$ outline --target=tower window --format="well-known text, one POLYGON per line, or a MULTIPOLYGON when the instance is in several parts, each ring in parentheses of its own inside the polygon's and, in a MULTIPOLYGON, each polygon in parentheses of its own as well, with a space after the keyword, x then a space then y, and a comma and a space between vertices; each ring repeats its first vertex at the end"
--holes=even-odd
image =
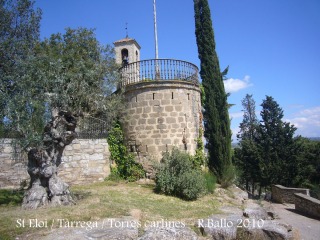
POLYGON ((153 93, 153 101, 155 98, 155 93, 153 93))
POLYGON ((136 61, 139 61, 138 51, 136 51, 136 61))
POLYGON ((122 65, 124 66, 128 64, 129 64, 129 56, 128 49, 125 48, 121 50, 122 61, 122 65))

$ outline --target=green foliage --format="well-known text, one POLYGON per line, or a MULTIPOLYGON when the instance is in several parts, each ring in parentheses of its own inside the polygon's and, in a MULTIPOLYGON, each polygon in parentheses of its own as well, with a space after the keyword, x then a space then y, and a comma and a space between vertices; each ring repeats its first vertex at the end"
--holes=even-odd
POLYGON ((113 182, 118 182, 122 179, 120 175, 116 166, 111 166, 110 169, 110 175, 104 180, 115 181, 113 182))
MULTIPOLYGON (((110 95, 115 89, 118 78, 117 67, 115 63, 113 49, 109 46, 103 46, 97 40, 93 30, 83 28, 75 29, 67 28, 65 34, 57 33, 41 42, 37 39, 40 18, 33 9, 32 4, 23 4, 26 10, 16 9, 10 10, 17 14, 16 19, 21 19, 18 36, 13 34, 18 29, 10 29, 11 25, 1 30, 6 34, 11 36, 10 42, 4 37, 0 40, 12 45, 8 49, 23 48, 17 50, 20 54, 13 52, 8 58, 4 59, 4 64, 0 64, 0 72, 5 73, 0 75, 0 98, 5 100, 1 106, 1 120, 6 119, 0 123, 7 131, 17 133, 19 137, 18 141, 23 148, 39 147, 42 143, 42 135, 45 124, 51 118, 52 114, 62 110, 97 117, 109 123, 121 112, 122 106, 121 95, 110 95), (30 47, 25 50, 24 46, 30 47)), ((20 0, 16 2, 31 2, 27 0, 20 0)))
POLYGON ((4 189, 0 189, 0 205, 19 205, 21 204, 23 199, 24 193, 23 191, 9 190, 4 189))
POLYGON ((296 154, 294 144, 294 135, 296 128, 288 123, 282 121, 283 115, 283 111, 272 97, 266 95, 266 98, 261 105, 262 109, 261 114, 262 120, 258 128, 258 135, 255 140, 258 146, 260 152, 261 160, 259 163, 261 171, 261 175, 260 184, 263 186, 268 186, 271 184, 283 184, 287 187, 293 177, 292 172, 284 171, 284 169, 289 169, 294 166, 291 164, 296 154))
POLYGON ((7 136, 23 137, 33 135, 31 142, 37 142, 40 138, 39 129, 44 125, 42 119, 37 116, 44 113, 44 107, 38 104, 44 100, 38 95, 37 86, 30 77, 28 65, 30 60, 34 57, 34 49, 39 40, 40 23, 41 15, 41 11, 34 8, 34 1, 28 0, 2 0, 0 3, 0 92, 0 124, 3 134, 7 136), (23 131, 26 127, 29 130, 23 131), (28 83, 25 81, 28 79, 28 83))
POLYGON ((257 183, 260 187, 267 187, 273 184, 280 184, 289 187, 307 187, 311 189, 317 189, 320 183, 320 144, 301 137, 293 137, 296 129, 292 124, 283 121, 283 111, 272 97, 268 96, 263 101, 261 115, 262 119, 259 125, 254 113, 254 101, 251 95, 247 95, 245 99, 242 101, 244 109, 244 117, 243 121, 240 125, 240 131, 238 135, 240 139, 239 148, 235 148, 234 161, 240 173, 240 183, 246 186, 247 191, 251 185, 252 193, 257 183))
POLYGON ((193 164, 190 160, 190 156, 186 153, 182 152, 177 149, 173 149, 171 153, 165 153, 163 156, 162 162, 156 169, 156 191, 169 195, 176 196, 186 200, 193 200, 197 199, 200 195, 204 193, 206 184, 205 180, 200 170, 193 168, 193 164))
POLYGON ((220 180, 221 187, 223 188, 227 188, 233 184, 235 180, 236 176, 236 170, 234 166, 232 165, 227 165, 229 166, 225 167, 223 173, 222 171, 222 176, 220 180))
POLYGON ((290 169, 293 173, 292 185, 295 186, 309 188, 317 198, 320 198, 320 156, 320 142, 316 142, 302 137, 295 138, 295 143, 298 149, 298 153, 293 164, 296 165, 290 169))
MULTIPOLYGON (((231 138, 230 121, 228 111, 227 95, 224 88, 223 81, 223 76, 220 70, 219 61, 215 49, 215 45, 214 34, 212 26, 211 15, 209 5, 207 0, 194 0, 195 22, 195 31, 198 49, 199 58, 201 63, 201 68, 200 73, 202 80, 202 84, 204 91, 203 97, 204 117, 204 135, 207 140, 207 147, 209 155, 208 164, 209 169, 217 175, 219 181, 221 181, 224 173, 231 163, 231 138)), ((227 70, 222 73, 226 74, 227 70)))
POLYGON ((118 175, 122 178, 128 181, 135 181, 145 176, 145 172, 140 164, 136 162, 133 155, 128 152, 125 143, 123 132, 120 123, 115 123, 114 127, 110 131, 108 137, 108 141, 110 153, 111 154, 110 158, 116 165, 116 170, 112 168, 110 169, 115 172, 113 173, 118 175))
POLYGON ((193 164, 196 169, 201 169, 201 165, 202 167, 204 165, 206 160, 205 158, 204 149, 204 145, 202 137, 203 137, 202 130, 203 129, 199 129, 199 134, 197 139, 195 139, 196 143, 197 143, 197 147, 195 151, 195 155, 191 157, 193 164))
POLYGON ((214 193, 215 188, 216 186, 216 182, 217 180, 214 174, 210 172, 205 172, 203 173, 206 183, 207 192, 210 193, 214 193))

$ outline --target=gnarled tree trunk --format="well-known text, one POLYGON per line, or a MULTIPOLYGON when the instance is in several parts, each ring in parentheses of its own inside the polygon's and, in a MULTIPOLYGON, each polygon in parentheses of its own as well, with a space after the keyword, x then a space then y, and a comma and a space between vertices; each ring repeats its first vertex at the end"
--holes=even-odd
POLYGON ((23 200, 22 207, 26 209, 35 209, 42 206, 49 205, 57 206, 58 205, 66 205, 75 204, 75 203, 71 196, 68 185, 62 181, 63 180, 57 176, 57 169, 61 162, 61 159, 65 146, 70 144, 76 137, 75 129, 77 124, 77 116, 67 111, 60 111, 57 115, 53 117, 51 121, 47 124, 44 130, 43 147, 31 149, 28 153, 28 172, 31 179, 30 186, 25 195, 23 200))

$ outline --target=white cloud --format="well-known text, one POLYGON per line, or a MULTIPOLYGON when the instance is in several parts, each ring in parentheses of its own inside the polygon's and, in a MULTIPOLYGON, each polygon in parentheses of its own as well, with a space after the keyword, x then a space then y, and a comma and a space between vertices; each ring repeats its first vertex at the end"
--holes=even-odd
POLYGON ((301 135, 305 137, 319 137, 320 135, 320 106, 311 108, 307 109, 304 109, 294 114, 293 118, 284 120, 287 122, 289 122, 294 125, 298 128, 296 132, 296 133, 301 135))
POLYGON ((234 113, 229 113, 229 117, 232 119, 238 118, 242 118, 243 116, 243 112, 232 112, 234 113))
POLYGON ((249 87, 253 85, 254 84, 250 83, 250 76, 246 75, 242 80, 240 79, 236 79, 230 78, 226 80, 224 80, 225 91, 228 93, 231 93, 236 92, 249 87))

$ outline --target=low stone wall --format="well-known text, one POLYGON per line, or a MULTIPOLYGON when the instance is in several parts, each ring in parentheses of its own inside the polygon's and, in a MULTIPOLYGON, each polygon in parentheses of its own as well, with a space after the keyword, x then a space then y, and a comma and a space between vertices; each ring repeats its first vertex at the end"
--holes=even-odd
POLYGON ((295 202, 295 193, 301 193, 306 195, 309 196, 309 189, 297 188, 288 188, 281 185, 273 185, 272 188, 272 199, 274 202, 283 203, 290 203, 294 204, 295 202))
POLYGON ((65 150, 63 154, 62 162, 58 170, 58 174, 62 179, 68 183, 78 185, 86 183, 91 183, 99 181, 103 181, 105 177, 109 176, 110 172, 110 164, 109 159, 110 155, 108 145, 106 139, 96 139, 92 140, 84 139, 75 139, 70 145, 66 146, 65 150))
POLYGON ((317 199, 311 197, 304 194, 299 193, 295 193, 297 194, 294 194, 295 198, 295 209, 300 212, 307 215, 320 219, 320 201, 317 199))
MULTIPOLYGON (((66 147, 62 158, 62 162, 59 167, 58 171, 58 175, 69 184, 76 185, 101 181, 110 174, 110 168, 109 157, 110 155, 108 145, 106 139, 96 139, 92 140, 84 139, 75 139, 72 143, 66 147)), ((22 181, 29 180, 29 176, 27 172, 27 155, 19 156, 17 159, 13 158, 13 149, 11 146, 11 139, 4 139, 0 145, 0 188, 19 188, 22 181)))
POLYGON ((29 179, 29 176, 27 172, 27 155, 14 155, 14 151, 11 145, 11 139, 0 139, 0 188, 20 188, 20 183, 24 181, 29 179))

